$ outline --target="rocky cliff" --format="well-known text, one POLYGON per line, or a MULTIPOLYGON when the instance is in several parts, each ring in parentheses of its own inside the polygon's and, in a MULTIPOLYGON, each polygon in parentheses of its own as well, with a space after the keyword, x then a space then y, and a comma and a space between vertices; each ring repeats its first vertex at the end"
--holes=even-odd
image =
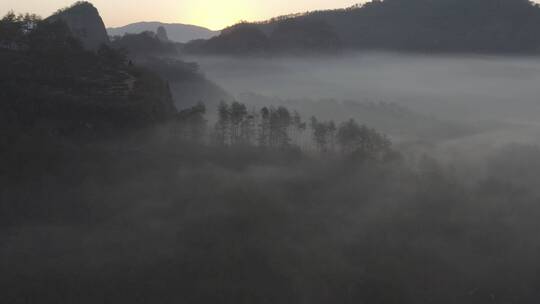
POLYGON ((48 18, 49 21, 63 20, 68 26, 72 32, 82 43, 85 48, 91 50, 96 50, 103 44, 109 43, 109 40, 105 25, 98 11, 90 2, 80 1, 67 8, 60 10, 48 18))

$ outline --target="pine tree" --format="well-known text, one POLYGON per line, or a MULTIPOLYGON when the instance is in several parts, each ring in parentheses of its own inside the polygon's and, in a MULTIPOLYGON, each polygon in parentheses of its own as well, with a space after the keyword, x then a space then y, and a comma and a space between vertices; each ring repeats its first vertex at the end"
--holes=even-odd
POLYGON ((218 107, 218 120, 215 127, 215 137, 217 144, 222 145, 228 145, 230 142, 230 133, 231 117, 231 113, 229 105, 225 101, 221 101, 218 107))
POLYGON ((260 121, 259 125, 258 144, 261 147, 268 147, 270 144, 270 111, 267 107, 263 107, 260 111, 260 121))
POLYGON ((234 100, 230 107, 230 112, 231 144, 237 144, 241 142, 241 127, 247 115, 247 109, 245 105, 234 100))

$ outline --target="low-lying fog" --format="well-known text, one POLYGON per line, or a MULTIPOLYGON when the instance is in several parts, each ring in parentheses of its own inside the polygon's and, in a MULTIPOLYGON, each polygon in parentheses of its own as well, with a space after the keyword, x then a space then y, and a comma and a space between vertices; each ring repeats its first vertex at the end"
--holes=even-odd
POLYGON ((360 53, 337 57, 295 58, 264 58, 194 57, 186 59, 198 62, 207 77, 244 102, 250 104, 285 103, 306 115, 315 114, 322 118, 341 120, 354 117, 388 133, 397 141, 401 139, 427 140, 432 144, 437 140, 438 144, 434 149, 469 154, 473 151, 481 150, 482 154, 487 153, 490 147, 514 143, 534 144, 540 141, 540 58, 530 57, 507 57, 471 55, 467 56, 413 55, 382 53, 360 53), (382 113, 365 113, 365 107, 357 108, 357 103, 394 103, 411 111, 407 124, 394 117, 387 117, 383 124, 379 118, 382 113))
POLYGON ((258 59, 205 57, 191 58, 199 63, 207 76, 235 95, 249 91, 268 96, 283 98, 309 98, 314 99, 327 98, 393 102, 408 106, 419 112, 433 114, 441 117, 478 119, 483 118, 499 118, 507 120, 526 118, 535 119, 540 111, 538 96, 540 80, 540 58, 512 58, 489 56, 427 56, 365 53, 341 57, 323 58, 278 58, 258 59))

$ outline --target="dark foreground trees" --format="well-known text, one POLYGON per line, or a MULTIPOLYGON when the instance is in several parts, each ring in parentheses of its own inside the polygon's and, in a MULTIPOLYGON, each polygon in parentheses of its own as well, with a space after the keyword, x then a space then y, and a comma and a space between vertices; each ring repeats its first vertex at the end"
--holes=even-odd
POLYGON ((499 155, 490 167, 493 172, 476 183, 430 163, 419 167, 403 162, 359 162, 328 157, 323 160, 280 149, 241 149, 182 143, 178 141, 161 142, 142 140, 135 142, 114 141, 110 144, 57 145, 31 138, 0 150, 0 242, 0 303, 81 304, 102 303, 170 304, 183 303, 299 303, 450 304, 535 303, 540 296, 538 285, 540 241, 537 237, 540 195, 537 179, 540 168, 539 149, 513 150, 499 155))

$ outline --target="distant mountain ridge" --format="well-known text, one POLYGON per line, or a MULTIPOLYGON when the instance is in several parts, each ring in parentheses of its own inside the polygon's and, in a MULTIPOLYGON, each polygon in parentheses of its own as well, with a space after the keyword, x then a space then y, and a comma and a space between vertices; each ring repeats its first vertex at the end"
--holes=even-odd
POLYGON ((146 22, 137 22, 125 26, 113 28, 108 28, 107 31, 110 36, 121 36, 127 33, 132 34, 136 34, 147 31, 156 32, 159 27, 163 27, 166 31, 170 40, 176 42, 184 43, 192 40, 203 39, 208 39, 219 34, 219 31, 215 31, 199 26, 176 23, 146 22))
POLYGON ((241 23, 223 30, 221 35, 205 41, 194 41, 186 46, 187 52, 206 54, 234 54, 286 52, 292 47, 297 50, 299 46, 308 50, 314 50, 333 41, 339 43, 344 49, 361 50, 379 50, 425 52, 501 53, 540 53, 540 5, 526 0, 373 0, 362 5, 358 5, 345 9, 320 11, 284 16, 257 23, 241 23), (324 30, 307 30, 315 25, 324 30))

